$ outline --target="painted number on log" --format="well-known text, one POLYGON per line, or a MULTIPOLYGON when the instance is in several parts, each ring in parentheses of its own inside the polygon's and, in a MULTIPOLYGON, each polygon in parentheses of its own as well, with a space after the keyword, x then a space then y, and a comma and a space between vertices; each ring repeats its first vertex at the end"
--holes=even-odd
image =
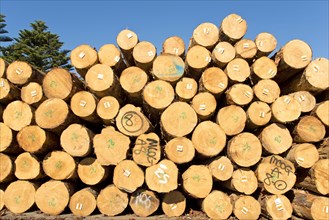
POLYGON ((157 177, 158 177, 160 185, 161 184, 166 184, 168 182, 169 176, 170 175, 166 174, 164 170, 168 169, 164 164, 160 164, 160 167, 154 172, 157 177))
POLYGON ((121 120, 121 123, 123 127, 127 132, 131 132, 132 133, 137 132, 141 130, 143 126, 143 118, 135 112, 133 111, 129 111, 124 114, 121 120))

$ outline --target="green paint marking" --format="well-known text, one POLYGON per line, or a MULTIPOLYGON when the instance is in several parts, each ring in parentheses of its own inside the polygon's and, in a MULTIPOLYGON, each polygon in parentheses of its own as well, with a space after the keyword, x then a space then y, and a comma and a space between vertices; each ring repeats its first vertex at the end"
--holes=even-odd
POLYGON ((192 179, 198 182, 200 181, 200 176, 198 175, 196 175, 192 177, 192 179))
POLYGON ((251 149, 251 146, 247 143, 246 142, 243 146, 243 152, 248 151, 248 153, 251 149))
POLYGON ((107 147, 113 149, 115 145, 115 142, 111 139, 109 139, 107 143, 107 147))
POLYGON ((281 136, 276 136, 274 139, 275 142, 280 143, 281 143, 281 136))
POLYGON ((214 137, 210 139, 209 142, 209 143, 214 145, 218 142, 217 141, 216 137, 214 137))
POLYGON ((48 202, 48 206, 53 207, 57 206, 56 205, 56 202, 54 198, 53 198, 49 201, 48 202))
POLYGON ((224 210, 224 204, 218 205, 216 204, 215 208, 218 212, 222 213, 224 210))
POLYGON ((24 160, 23 163, 24 168, 25 167, 28 167, 29 165, 28 161, 24 160))
POLYGON ((135 76, 134 75, 133 80, 134 85, 135 83, 139 83, 141 79, 139 78, 141 77, 135 76))
POLYGON ((16 204, 19 204, 21 201, 21 196, 20 195, 14 198, 16 204))
POLYGON ((20 119, 18 118, 22 117, 22 112, 20 111, 15 111, 15 119, 20 119))
POLYGON ((53 116, 54 111, 50 109, 48 111, 44 113, 44 115, 50 118, 54 117, 53 116))
POLYGON ((160 86, 156 86, 155 90, 156 90, 157 93, 161 93, 162 92, 162 88, 160 86))
POLYGON ((238 122, 239 118, 238 116, 231 116, 232 120, 236 123, 238 122))
POLYGON ((36 138, 35 134, 31 134, 28 136, 28 140, 29 138, 32 142, 33 144, 36 140, 36 138))
POLYGON ((55 164, 55 166, 57 169, 61 169, 63 166, 63 162, 61 161, 57 161, 55 164))
POLYGON ((72 141, 78 141, 79 135, 75 134, 77 133, 72 133, 71 138, 72 141))
POLYGON ((182 112, 179 117, 181 119, 186 119, 187 117, 186 112, 182 112))
POLYGON ((309 130, 315 133, 316 131, 316 130, 312 124, 309 128, 309 130))
POLYGON ((91 174, 95 174, 96 172, 96 168, 93 166, 90 167, 90 172, 91 174))
POLYGON ((57 86, 57 82, 55 81, 51 81, 50 86, 52 88, 56 88, 57 86))

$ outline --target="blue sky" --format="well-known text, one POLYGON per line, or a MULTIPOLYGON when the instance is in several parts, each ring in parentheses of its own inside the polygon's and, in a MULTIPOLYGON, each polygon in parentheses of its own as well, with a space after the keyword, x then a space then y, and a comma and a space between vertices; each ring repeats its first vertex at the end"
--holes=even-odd
POLYGON ((89 44, 98 49, 104 44, 111 43, 116 43, 116 36, 123 29, 128 28, 136 32, 141 40, 151 41, 160 53, 162 43, 166 38, 176 35, 182 37, 187 45, 195 27, 204 22, 211 22, 219 26, 222 19, 230 13, 236 13, 242 16, 248 23, 248 30, 245 38, 254 39, 259 32, 270 32, 278 39, 278 49, 290 40, 297 38, 306 41, 312 47, 314 57, 328 57, 328 1, 237 1, 233 0, 227 1, 62 1, 30 1, 0 0, 0 11, 7 16, 7 29, 10 37, 17 37, 19 29, 30 29, 29 24, 35 20, 44 20, 52 32, 59 34, 60 38, 64 43, 64 49, 72 49, 81 44, 89 44))

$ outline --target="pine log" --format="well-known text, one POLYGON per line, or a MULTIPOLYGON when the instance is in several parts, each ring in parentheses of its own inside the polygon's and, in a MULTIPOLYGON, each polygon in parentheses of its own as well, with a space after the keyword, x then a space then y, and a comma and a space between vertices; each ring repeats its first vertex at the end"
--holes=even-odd
POLYGON ((220 68, 214 67, 210 67, 205 70, 202 74, 199 84, 199 91, 202 92, 208 92, 212 94, 217 98, 219 98, 221 94, 225 91, 228 85, 228 78, 226 74, 220 68))
POLYGON ((293 97, 298 101, 301 106, 301 111, 302 113, 306 113, 311 111, 315 108, 316 104, 316 100, 314 96, 310 93, 307 91, 299 91, 289 94, 289 95, 293 97))
POLYGON ((272 80, 260 80, 254 87, 253 85, 253 90, 256 98, 259 99, 259 100, 269 104, 273 103, 280 95, 280 88, 276 82, 272 80))
POLYGON ((272 123, 264 128, 260 134, 259 136, 259 140, 260 140, 265 151, 272 154, 280 154, 288 150, 291 146, 293 141, 289 131, 284 125, 280 124, 272 123))
POLYGON ((0 78, 4 77, 5 78, 6 69, 8 68, 8 63, 2 58, 0 58, 0 78))
POLYGON ((7 79, 3 78, 0 78, 0 103, 5 105, 20 98, 20 91, 17 87, 10 83, 7 79))
POLYGON ((177 36, 173 36, 168 38, 163 42, 162 49, 162 53, 175 55, 180 57, 183 58, 184 58, 185 54, 185 44, 183 39, 177 36))
POLYGON ((40 84, 33 82, 30 83, 25 86, 21 88, 21 99, 26 103, 33 106, 34 107, 38 107, 45 99, 45 97, 43 95, 43 90, 40 84))
POLYGON ((90 122, 99 122, 100 120, 96 112, 97 101, 98 101, 92 94, 92 93, 85 91, 82 91, 75 93, 72 97, 70 101, 70 108, 75 115, 84 120, 90 122))
POLYGON ((305 219, 310 219, 319 220, 328 219, 329 217, 329 198, 325 197, 318 196, 311 194, 306 191, 300 190, 293 190, 294 196, 294 198, 292 202, 293 212, 297 215, 305 219))
POLYGON ((113 178, 113 182, 115 186, 119 189, 129 193, 131 193, 135 192, 138 188, 142 186, 144 182, 144 172, 134 161, 130 160, 124 160, 120 162, 119 162, 114 169, 113 178))
POLYGON ((228 136, 232 136, 240 133, 244 130, 247 117, 245 111, 239 106, 234 105, 230 105, 220 109, 217 115, 216 121, 228 136))
POLYGON ((248 195, 250 195, 256 191, 258 187, 258 183, 257 178, 255 174, 252 170, 244 168, 241 168, 234 171, 231 179, 228 180, 223 183, 223 186, 234 191, 248 195))
POLYGON ((85 77, 86 74, 89 68, 90 68, 97 63, 98 63, 98 58, 97 51, 89 45, 84 44, 82 45, 81 45, 72 50, 71 53, 70 57, 71 63, 75 68, 79 74, 83 77, 85 77))
POLYGON ((6 76, 9 81, 14 84, 19 85, 23 85, 33 81, 33 82, 37 82, 41 83, 44 76, 44 73, 41 72, 31 67, 27 62, 19 61, 13 61, 8 67, 6 71, 6 76))
POLYGON ((119 47, 127 64, 130 66, 134 66, 135 65, 133 57, 133 49, 137 44, 139 41, 138 37, 135 32, 131 31, 132 30, 124 29, 126 30, 122 30, 117 36, 116 40, 119 47))
POLYGON ((266 218, 275 219, 282 219, 282 220, 291 218, 293 210, 292 205, 288 198, 284 195, 273 195, 261 194, 259 198, 259 201, 261 205, 262 213, 266 218))
POLYGON ((211 50, 215 47, 216 44, 219 40, 219 30, 217 26, 212 23, 203 23, 199 25, 194 29, 192 38, 191 39, 191 43, 190 47, 195 45, 199 45, 211 50))
POLYGON ((137 44, 133 49, 133 56, 135 63, 136 66, 142 69, 147 72, 149 72, 152 67, 153 62, 155 59, 157 54, 155 46, 151 43, 147 41, 143 41, 138 43, 137 44))
POLYGON ((295 169, 294 164, 287 160, 277 155, 273 155, 264 158, 258 166, 256 172, 257 177, 260 182, 263 188, 268 192, 272 194, 280 195, 285 193, 291 189, 294 185, 296 181, 295 169))
POLYGON ((240 15, 234 14, 230 14, 223 19, 219 30, 219 41, 226 41, 232 44, 236 43, 238 41, 246 34, 247 28, 247 23, 240 15))
POLYGON ((14 172, 15 167, 14 166, 13 162, 13 158, 5 154, 1 153, 0 154, 0 183, 4 183, 13 181, 15 179, 14 172))
POLYGON ((105 215, 109 216, 113 216, 121 214, 127 207, 129 201, 128 194, 120 190, 115 186, 112 184, 102 189, 97 198, 97 207, 100 212, 105 215))
POLYGON ((231 214, 233 210, 233 207, 230 200, 229 196, 225 193, 221 191, 215 190, 214 190, 203 200, 202 205, 202 209, 206 214, 209 218, 214 219, 228 219, 228 218, 231 214))
POLYGON ((257 220, 259 217, 261 213, 261 208, 260 204, 254 197, 241 195, 231 194, 230 196, 231 202, 233 205, 233 212, 236 217, 240 220, 246 219, 251 220, 257 220))
POLYGON ((95 135, 93 139, 93 143, 95 154, 99 163, 104 166, 112 165, 116 165, 121 161, 125 159, 126 159, 128 150, 129 149, 130 141, 129 137, 117 131, 112 127, 108 127, 107 131, 100 134, 95 135))
POLYGON ((116 117, 118 113, 120 108, 120 104, 116 98, 112 96, 106 96, 102 98, 98 102, 96 110, 97 114, 102 120, 104 124, 109 125, 114 125, 115 123, 115 117, 116 117))
POLYGON ((181 164, 186 163, 192 161, 195 155, 195 148, 192 141, 191 140, 184 137, 179 137, 171 139, 169 142, 167 142, 164 150, 167 158, 177 164, 181 164))
POLYGON ((329 113, 328 115, 329 109, 329 100, 322 102, 316 105, 316 106, 311 113, 311 115, 313 115, 320 119, 323 124, 327 127, 329 127, 329 113))
POLYGON ((71 185, 67 183, 59 181, 54 180, 50 180, 42 184, 37 190, 35 194, 35 202, 37 206, 43 213, 51 215, 58 215, 64 211, 69 202, 70 196, 73 192, 71 185))
POLYGON ((303 168, 311 168, 319 159, 319 153, 317 149, 313 144, 308 143, 304 143, 302 144, 294 144, 288 152, 285 158, 295 164, 295 166, 303 168))
POLYGON ((7 105, 4 111, 3 116, 3 120, 6 125, 10 128, 15 131, 19 131, 26 126, 30 125, 33 121, 33 109, 27 104, 21 101, 17 100, 12 102, 7 105))
POLYGON ((77 165, 76 162, 72 156, 71 156, 67 153, 63 151, 52 151, 46 155, 42 163, 43 171, 44 169, 45 174, 55 180, 62 180, 73 179, 77 177, 76 169, 77 165))
POLYGON ((94 190, 88 187, 74 193, 70 199, 69 206, 70 210, 75 216, 79 216, 84 217, 89 216, 93 213, 96 208, 96 201, 97 195, 98 193, 94 190))
POLYGON ((165 136, 165 137, 169 139, 175 137, 182 137, 187 135, 191 133, 197 124, 197 115, 192 107, 186 103, 182 102, 174 102, 162 113, 160 122, 161 124, 162 132, 165 136))
POLYGON ((188 102, 196 95, 198 89, 198 85, 194 78, 183 77, 180 81, 178 81, 175 87, 175 91, 177 98, 179 101, 188 102))
POLYGON ((181 77, 183 77, 185 69, 185 64, 182 58, 181 57, 169 54, 161 54, 161 55, 155 58, 151 72, 155 79, 158 79, 166 81, 173 84, 177 82, 181 77))
POLYGON ((211 61, 211 55, 210 51, 206 49, 206 48, 199 45, 195 45, 188 50, 185 61, 186 63, 187 71, 189 76, 197 80, 201 77, 202 73, 209 65, 211 61))
POLYGON ((248 132, 243 132, 233 137, 228 143, 227 148, 227 154, 229 159, 241 167, 249 167, 254 165, 261 159, 262 151, 262 146, 260 142, 257 137, 253 134, 248 132))
POLYGON ((98 58, 100 63, 103 64, 104 64, 112 68, 116 74, 116 75, 120 75, 122 71, 126 68, 126 65, 123 60, 119 49, 113 44, 104 44, 98 51, 98 58))
MULTIPOLYGON (((3 211, 1 210, 5 207, 4 200, 4 192, 1 188, 0 190, 0 211, 3 211)), ((1 69, 1 65, 0 67, 1 69)))
POLYGON ((5 107, 1 102, 0 104, 0 122, 3 122, 3 112, 5 107))
POLYGON ((256 44, 257 48, 257 52, 256 57, 268 56, 269 55, 275 50, 277 45, 277 41, 275 37, 271 34, 266 32, 261 32, 263 33, 258 34, 255 39, 254 41, 256 44))
POLYGON ((0 123, 0 152, 2 152, 10 154, 15 154, 20 153, 21 149, 19 148, 15 138, 15 133, 5 124, 1 122, 0 123))
POLYGON ((29 180, 38 179, 45 176, 43 172, 38 158, 32 154, 28 152, 25 152, 21 154, 15 159, 15 175, 18 179, 23 180, 29 180))
POLYGON ((199 119, 203 121, 203 120, 207 120, 212 117, 215 112, 217 105, 216 99, 211 93, 207 92, 199 92, 192 100, 191 105, 197 114, 199 119))
POLYGON ((283 88, 283 90, 285 94, 287 93, 299 91, 304 91, 302 90, 308 91, 315 95, 319 94, 323 91, 328 90, 329 86, 329 82, 328 69, 329 63, 328 59, 324 58, 318 58, 314 60, 305 68, 305 70, 301 73, 300 73, 290 80, 288 84, 286 84, 283 88))
POLYGON ((226 91, 226 99, 227 103, 231 105, 235 105, 244 106, 249 104, 252 100, 254 96, 252 88, 248 85, 240 83, 236 84, 235 84, 226 91))
POLYGON ((286 95, 284 95, 275 100, 271 106, 272 113, 273 119, 274 121, 282 123, 286 123, 291 122, 296 120, 300 117, 302 108, 298 101, 294 98, 290 96, 286 95))
POLYGON ((216 66, 222 69, 224 69, 228 63, 234 59, 236 55, 236 53, 235 49, 230 43, 226 42, 222 41, 224 42, 219 42, 213 50, 212 53, 212 59, 215 65, 216 66))
POLYGON ((9 184, 4 193, 4 203, 6 207, 7 208, 13 213, 18 214, 26 212, 28 210, 34 205, 35 201, 35 194, 37 189, 36 185, 30 182, 26 181, 18 180, 19 181, 12 182, 9 184))
POLYGON ((208 196, 212 189, 213 183, 212 176, 209 170, 206 166, 202 165, 191 165, 182 175, 183 184, 182 185, 184 189, 187 193, 188 195, 194 198, 205 198, 208 196))
POLYGON ((303 41, 296 39, 291 41, 290 41, 283 46, 275 55, 274 59, 276 64, 278 68, 278 72, 275 78, 274 78, 276 82, 280 83, 285 81, 303 69, 311 62, 312 56, 312 51, 309 45, 303 41))
POLYGON ((250 129, 255 129, 255 128, 267 125, 270 121, 272 116, 271 109, 268 104, 265 103, 260 101, 256 101, 256 102, 251 103, 246 112, 247 116, 247 127, 250 129))
POLYGON ((95 158, 89 157, 85 158, 79 162, 77 170, 78 175, 80 179, 84 184, 89 185, 94 185, 98 184, 102 182, 107 178, 109 173, 107 167, 103 167, 95 158))
POLYGON ((146 217, 152 215, 158 208, 160 204, 160 202, 157 196, 154 192, 147 190, 143 189, 138 189, 135 193, 134 192, 130 198, 129 205, 133 211, 136 215, 142 217, 146 217))
POLYGON ((151 166, 158 163, 161 158, 161 152, 160 139, 156 133, 149 133, 147 134, 143 134, 137 137, 136 142, 135 140, 135 145, 132 152, 133 152, 133 160, 139 165, 147 167, 151 166))
POLYGON ((194 130, 192 136, 192 141, 196 151, 203 156, 207 157, 211 157, 216 156, 223 150, 226 144, 226 136, 224 130, 217 124, 211 121, 204 121, 197 125, 197 126, 194 130))
POLYGON ((142 96, 142 91, 149 79, 149 78, 145 71, 139 68, 139 67, 132 66, 127 68, 121 73, 120 80, 120 84, 122 88, 127 95, 130 103, 141 106, 143 101, 142 96))
POLYGON ((251 66, 251 75, 253 83, 255 83, 261 80, 271 79, 274 78, 277 73, 277 67, 274 61, 267 57, 263 56, 255 60, 255 61, 251 66))
POLYGON ((245 60, 249 63, 251 63, 256 55, 257 51, 257 47, 254 41, 253 41, 249 39, 241 39, 241 40, 237 42, 234 46, 234 47, 236 51, 236 56, 237 58, 241 58, 245 60))
POLYGON ((325 136, 326 132, 325 126, 322 124, 320 120, 313 116, 305 116, 300 119, 298 123, 295 127, 293 133, 294 137, 294 141, 298 143, 311 142, 318 142, 322 140, 325 136))
POLYGON ((232 177, 234 168, 232 164, 231 160, 224 156, 220 156, 211 162, 208 167, 214 179, 220 181, 224 181, 228 180, 232 177))
POLYGON ((320 159, 329 159, 329 137, 326 137, 320 145, 318 149, 320 159))
POLYGON ((228 64, 224 70, 224 71, 228 77, 230 84, 239 83, 241 83, 247 80, 250 76, 250 69, 249 65, 244 59, 240 58, 236 58, 231 61, 228 64))
POLYGON ((182 216, 185 211, 186 207, 186 199, 184 195, 179 191, 177 191, 176 190, 165 194, 161 204, 162 210, 165 214, 166 216, 171 217, 177 217, 182 216))
POLYGON ((19 131, 16 137, 19 145, 24 151, 29 152, 35 154, 43 154, 49 152, 49 151, 57 149, 59 144, 58 139, 58 137, 52 133, 43 129, 36 125, 25 126, 21 131, 19 131))
POLYGON ((320 159, 313 165, 311 169, 304 173, 301 173, 301 175, 298 175, 298 179, 296 185, 297 187, 301 187, 323 195, 328 195, 329 193, 329 181, 328 183, 329 175, 329 159, 320 159))

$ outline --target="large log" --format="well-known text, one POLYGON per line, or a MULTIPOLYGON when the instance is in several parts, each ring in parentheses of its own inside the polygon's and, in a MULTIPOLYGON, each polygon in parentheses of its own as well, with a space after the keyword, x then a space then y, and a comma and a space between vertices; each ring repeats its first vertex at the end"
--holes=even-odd
POLYGON ((98 58, 97 51, 89 45, 84 44, 74 48, 71 52, 70 57, 71 63, 75 68, 79 74, 83 77, 85 76, 89 68, 90 68, 97 63, 98 63, 98 58))
POLYGON ((74 215, 84 217, 89 216, 93 213, 96 208, 96 204, 97 192, 94 190, 88 187, 74 193, 70 199, 69 206, 70 210, 74 215))
POLYGON ((232 60, 235 58, 236 54, 235 49, 230 43, 222 41, 223 42, 219 42, 213 50, 212 53, 212 59, 215 65, 216 66, 222 69, 232 60))
POLYGON ((186 163, 192 161, 195 155, 195 148, 192 141, 190 139, 183 137, 172 138, 169 142, 167 142, 164 150, 167 158, 177 164, 181 164, 186 163))
POLYGON ((228 64, 224 70, 224 71, 228 77, 230 84, 238 83, 242 83, 247 80, 250 76, 250 69, 249 65, 244 59, 240 58, 236 58, 231 61, 228 64))
POLYGON ((230 196, 232 204, 233 204, 233 212, 236 217, 240 220, 246 219, 251 220, 256 220, 258 219, 260 214, 261 214, 261 208, 260 204, 254 197, 241 195, 231 194, 230 196))
POLYGON ((311 113, 311 115, 314 115, 321 120, 321 121, 325 126, 329 127, 329 115, 327 114, 329 111, 329 100, 322 102, 317 105, 316 106, 311 113))
POLYGON ((119 49, 113 44, 104 44, 98 51, 98 58, 100 63, 103 64, 104 64, 112 68, 116 74, 116 75, 120 75, 122 71, 126 68, 126 65, 123 60, 119 49))
POLYGON ((236 84, 235 84, 229 88, 228 89, 226 92, 226 100, 228 104, 232 105, 236 105, 243 106, 247 105, 252 101, 254 96, 252 88, 248 85, 240 83, 236 84))
POLYGON ((137 44, 133 49, 133 56, 135 63, 135 65, 147 72, 149 72, 152 67, 153 62, 156 57, 157 54, 155 46, 151 43, 147 41, 143 41, 138 43, 137 44))
POLYGON ((79 163, 77 167, 77 173, 80 179, 84 184, 89 185, 96 185, 102 182, 108 177, 109 171, 107 167, 103 167, 96 159, 96 158, 91 157, 87 157, 82 160, 79 163))
POLYGON ((198 85, 195 79, 186 77, 184 77, 179 81, 178 81, 175 87, 175 91, 177 98, 179 101, 188 102, 195 96, 198 90, 198 85))
POLYGON ((114 125, 115 123, 115 118, 119 112, 120 107, 120 103, 119 102, 115 97, 111 96, 106 96, 102 98, 98 102, 96 110, 97 114, 102 120, 104 124, 109 125, 114 125))
POLYGON ((260 80, 253 88, 255 96, 259 100, 269 104, 273 103, 280 95, 280 88, 278 84, 275 81, 271 80, 260 80))
POLYGON ((300 119, 298 123, 295 127, 293 133, 294 137, 294 141, 298 143, 311 142, 318 142, 322 140, 325 136, 326 132, 325 126, 322 124, 320 120, 313 116, 305 116, 300 119))
POLYGON ((251 63, 256 55, 257 51, 257 47, 254 41, 253 41, 249 39, 241 39, 241 40, 237 42, 234 46, 234 47, 236 51, 236 57, 241 58, 245 60, 249 63, 251 63))
POLYGON ((219 68, 215 67, 211 67, 209 68, 208 68, 203 72, 199 82, 199 91, 204 92, 209 92, 212 94, 217 98, 219 98, 221 94, 225 91, 228 85, 228 78, 224 71, 219 68))
POLYGON ((209 65, 211 61, 211 55, 210 51, 206 49, 206 48, 199 45, 194 45, 196 46, 191 47, 188 51, 185 59, 188 75, 197 80, 199 79, 202 74, 202 73, 209 65))
POLYGON ((185 212, 186 206, 186 199, 184 195, 180 191, 176 191, 176 190, 165 194, 161 204, 162 210, 165 214, 166 216, 171 217, 177 217, 181 216, 185 212))
POLYGON ((271 106, 272 113, 273 119, 274 121, 282 123, 286 123, 291 122, 296 120, 300 117, 302 109, 301 106, 297 100, 293 97, 286 95, 284 95, 275 100, 271 106))
POLYGON ((274 78, 277 73, 277 67, 274 61, 267 57, 259 57, 251 66, 251 75, 253 83, 263 79, 270 79, 274 78))
POLYGON ((129 205, 133 211, 136 215, 142 217, 146 217, 154 213, 158 208, 160 204, 160 202, 156 194, 152 191, 147 190, 143 189, 138 189, 135 193, 134 192, 130 198, 129 205))
POLYGON ((177 82, 181 77, 183 77, 185 69, 185 64, 182 58, 181 57, 169 54, 161 54, 160 56, 156 57, 153 63, 153 66, 151 71, 154 78, 162 80, 167 81, 173 84, 177 82))
POLYGON ((255 39, 254 41, 255 41, 257 48, 257 52, 256 57, 268 56, 271 52, 275 50, 277 45, 277 41, 275 37, 271 34, 266 32, 261 32, 263 33, 258 34, 255 39))
POLYGON ((217 115, 216 121, 228 136, 232 136, 240 133, 244 130, 247 117, 245 111, 239 106, 234 105, 230 105, 220 109, 217 115))
POLYGON ((7 155, 6 154, 0 153, 0 183, 3 183, 10 182, 15 179, 14 172, 15 166, 14 168, 13 160, 14 159, 7 155))
POLYGON ((3 116, 3 120, 6 125, 10 128, 15 131, 19 131, 26 126, 30 125, 33 121, 33 109, 27 104, 21 101, 17 100, 18 101, 14 101, 7 105, 4 111, 3 116))
POLYGON ((208 167, 214 179, 214 180, 223 181, 229 180, 232 177, 234 168, 232 164, 231 160, 224 156, 222 156, 215 159, 210 163, 208 167))
POLYGON ((126 30, 122 30, 117 36, 116 40, 119 47, 127 64, 130 66, 134 66, 135 65, 133 57, 133 49, 137 44, 139 40, 137 34, 131 30, 125 29, 126 30))
POLYGON ((191 39, 191 43, 190 47, 194 46, 195 45, 199 45, 204 47, 210 50, 212 50, 215 46, 219 39, 219 30, 217 26, 212 23, 203 23, 199 25, 194 29, 192 38, 191 39))
POLYGON ((134 148, 132 149, 133 155, 133 160, 139 165, 147 167, 151 166, 158 163, 161 158, 161 152, 160 139, 156 133, 149 133, 147 134, 143 134, 137 137, 134 148))
POLYGON ((177 36, 173 36, 168 38, 163 42, 162 47, 162 53, 175 55, 180 57, 184 58, 185 54, 185 44, 182 38, 181 38, 177 36))
POLYGON ((219 40, 221 41, 225 41, 229 42, 233 44, 238 41, 246 34, 247 28, 247 23, 240 15, 234 14, 230 14, 223 19, 219 30, 219 40))
POLYGON ((202 121, 207 120, 211 118, 215 112, 217 105, 216 98, 211 93, 207 92, 199 92, 192 100, 191 105, 197 114, 199 119, 202 121))
POLYGON ((17 143, 15 138, 15 134, 7 125, 2 122, 0 122, 0 152, 8 153, 12 154, 12 153, 16 154, 19 153, 20 150, 17 143))
POLYGON ((316 105, 316 100, 314 96, 312 94, 307 91, 300 91, 289 94, 289 95, 293 97, 298 101, 301 106, 301 111, 302 113, 306 113, 312 111, 316 105))
POLYGON ((259 201, 261 205, 262 213, 266 218, 275 219, 287 219, 291 218, 293 210, 291 203, 288 198, 284 195, 273 195, 261 194, 259 198, 259 201))
POLYGON ((44 73, 41 72, 31 67, 27 62, 19 61, 13 61, 8 67, 6 71, 6 76, 9 81, 14 84, 19 85, 23 85, 33 81, 41 83, 44 76, 44 73))
POLYGON ((84 120, 90 122, 94 123, 95 122, 99 122, 100 120, 96 112, 97 101, 98 101, 92 94, 92 93, 85 91, 82 91, 75 93, 72 97, 70 101, 70 108, 75 115, 84 120))
POLYGON ((223 186, 231 190, 248 195, 252 194, 256 191, 258 187, 258 183, 257 178, 253 170, 243 168, 234 171, 231 179, 228 180, 223 183, 223 186))
POLYGON ((11 102, 20 98, 20 90, 6 79, 4 78, 0 78, 0 103, 5 105, 11 102))
POLYGON ((296 167, 307 168, 311 168, 319 159, 319 153, 315 145, 308 143, 304 143, 302 144, 296 144, 292 145, 291 149, 287 152, 287 154, 285 158, 294 163, 296 167))
POLYGON ((202 205, 202 210, 206 213, 209 218, 214 219, 228 219, 228 218, 231 214, 233 210, 233 207, 231 203, 230 198, 227 194, 221 191, 215 190, 214 190, 203 200, 202 205))
POLYGON ((29 180, 38 179, 45 176, 42 170, 41 165, 39 161, 40 159, 28 152, 25 152, 21 154, 15 159, 15 175, 18 179, 23 180, 29 180))
POLYGON ((272 116, 271 109, 268 104, 265 103, 260 101, 256 101, 256 102, 251 103, 246 112, 247 118, 247 122, 246 126, 250 129, 255 129, 255 128, 267 125, 270 121, 272 116))
POLYGON ((21 99, 26 103, 33 106, 34 107, 38 107, 45 99, 41 85, 35 82, 32 82, 26 85, 27 86, 22 87, 21 92, 21 99))

